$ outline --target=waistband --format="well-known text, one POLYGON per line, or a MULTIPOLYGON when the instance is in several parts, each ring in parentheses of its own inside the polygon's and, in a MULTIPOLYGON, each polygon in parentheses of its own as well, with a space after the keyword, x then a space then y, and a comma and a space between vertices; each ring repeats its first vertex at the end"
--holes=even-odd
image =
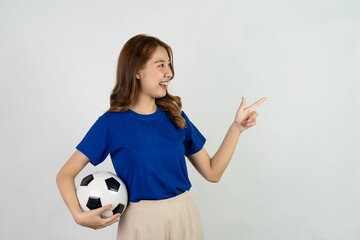
POLYGON ((183 198, 187 198, 189 197, 189 193, 187 189, 186 191, 174 197, 169 198, 165 199, 157 200, 141 200, 138 202, 129 202, 130 207, 131 206, 138 207, 159 206, 162 205, 175 204, 176 202, 180 202, 185 199, 183 198))

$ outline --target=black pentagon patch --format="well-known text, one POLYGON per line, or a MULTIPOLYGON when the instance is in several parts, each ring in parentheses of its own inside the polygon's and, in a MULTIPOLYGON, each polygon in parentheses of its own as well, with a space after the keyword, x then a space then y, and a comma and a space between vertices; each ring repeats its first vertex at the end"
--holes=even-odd
POLYGON ((117 192, 119 190, 120 186, 120 184, 115 178, 111 177, 105 180, 108 190, 114 191, 117 192))
POLYGON ((80 186, 88 186, 88 185, 94 178, 92 174, 89 175, 83 178, 82 182, 81 182, 80 186))
POLYGON ((96 197, 92 197, 90 196, 86 205, 90 210, 96 209, 102 207, 101 201, 100 198, 96 197))
POLYGON ((115 209, 112 210, 114 216, 116 213, 118 213, 122 214, 125 206, 124 205, 120 203, 115 209))

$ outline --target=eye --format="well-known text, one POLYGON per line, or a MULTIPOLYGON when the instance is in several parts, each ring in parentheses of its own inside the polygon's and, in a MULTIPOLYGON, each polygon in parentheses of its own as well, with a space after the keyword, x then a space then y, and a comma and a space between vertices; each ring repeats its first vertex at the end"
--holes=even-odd
MULTIPOLYGON (((159 65, 162 67, 164 64, 159 65)), ((168 64, 168 66, 171 66, 171 64, 168 64)))

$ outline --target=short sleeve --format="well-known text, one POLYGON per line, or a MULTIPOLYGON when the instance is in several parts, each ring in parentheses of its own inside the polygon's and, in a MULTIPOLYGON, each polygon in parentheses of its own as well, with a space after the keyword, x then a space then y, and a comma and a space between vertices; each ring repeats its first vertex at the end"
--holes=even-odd
POLYGON ((201 133, 189 119, 183 110, 181 113, 182 117, 186 120, 187 128, 185 128, 185 139, 184 143, 185 149, 185 156, 187 156, 191 155, 200 151, 204 145, 206 141, 206 139, 201 133))
POLYGON ((104 120, 103 116, 100 116, 97 120, 91 127, 81 141, 75 148, 80 151, 88 157, 91 163, 95 166, 99 164, 105 160, 109 153, 109 140, 108 142, 109 133, 106 122, 104 120))

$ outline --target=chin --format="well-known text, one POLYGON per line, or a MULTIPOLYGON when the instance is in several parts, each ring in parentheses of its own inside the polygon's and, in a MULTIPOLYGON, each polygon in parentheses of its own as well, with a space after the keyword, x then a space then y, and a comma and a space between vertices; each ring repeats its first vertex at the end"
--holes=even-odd
POLYGON ((162 97, 166 96, 167 92, 167 91, 163 94, 159 96, 162 97))

